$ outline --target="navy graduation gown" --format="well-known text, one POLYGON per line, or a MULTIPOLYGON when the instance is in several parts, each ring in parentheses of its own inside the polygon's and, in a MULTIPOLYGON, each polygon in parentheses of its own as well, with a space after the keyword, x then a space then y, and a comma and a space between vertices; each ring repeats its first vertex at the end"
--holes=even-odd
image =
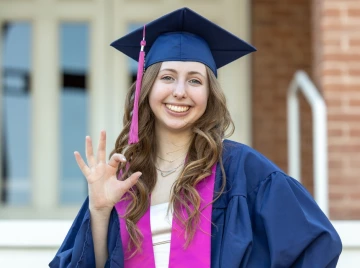
MULTIPOLYGON (((223 162, 227 178, 226 190, 213 205, 212 220, 211 255, 211 267, 235 268, 240 267, 271 267, 276 268, 303 267, 330 268, 336 266, 342 247, 340 238, 328 219, 322 212, 311 196, 301 184, 288 176, 269 160, 259 153, 248 146, 226 140, 224 141, 223 162)), ((58 252, 49 265, 51 267, 95 267, 95 261, 90 222, 90 215, 87 198, 80 210, 58 252)), ((110 217, 108 232, 108 247, 109 257, 106 263, 105 267, 123 267, 123 253, 117 212, 114 208, 110 217)), ((220 189, 222 177, 219 166, 216 171, 215 192, 220 189)))

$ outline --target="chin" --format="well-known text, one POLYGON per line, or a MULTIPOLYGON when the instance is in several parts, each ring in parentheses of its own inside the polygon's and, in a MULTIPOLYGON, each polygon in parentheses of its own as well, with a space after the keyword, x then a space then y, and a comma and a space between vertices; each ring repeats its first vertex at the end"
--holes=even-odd
POLYGON ((186 132, 190 130, 190 127, 188 126, 168 126, 167 129, 173 132, 177 133, 186 132))
POLYGON ((187 132, 190 131, 191 127, 191 125, 189 124, 162 124, 162 128, 167 130, 168 131, 172 132, 177 133, 187 132))

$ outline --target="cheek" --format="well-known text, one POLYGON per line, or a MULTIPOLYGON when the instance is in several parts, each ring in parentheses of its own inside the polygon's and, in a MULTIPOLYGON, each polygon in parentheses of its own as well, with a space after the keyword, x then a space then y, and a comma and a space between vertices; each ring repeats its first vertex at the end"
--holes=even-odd
POLYGON ((159 101, 164 95, 165 91, 166 93, 167 88, 162 85, 162 84, 157 81, 156 80, 151 89, 149 95, 149 100, 155 101, 159 101))
POLYGON ((149 95, 149 105, 152 111, 154 112, 155 105, 156 101, 156 95, 155 93, 154 95, 152 90, 151 93, 149 95))
POLYGON ((198 104, 204 107, 205 108, 206 108, 209 96, 209 94, 208 90, 205 91, 204 89, 204 91, 200 93, 200 91, 198 97, 197 95, 198 103, 198 104))
POLYGON ((160 87, 155 85, 157 84, 155 83, 149 94, 149 104, 152 111, 154 112, 159 109, 159 108, 161 105, 164 98, 164 90, 160 87))

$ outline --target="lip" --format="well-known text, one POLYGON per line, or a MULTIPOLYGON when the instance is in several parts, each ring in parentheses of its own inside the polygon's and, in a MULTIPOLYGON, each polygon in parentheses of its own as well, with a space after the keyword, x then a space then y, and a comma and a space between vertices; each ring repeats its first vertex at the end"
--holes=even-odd
POLYGON ((163 104, 167 105, 182 106, 186 106, 191 107, 192 105, 184 103, 177 103, 167 102, 163 104))

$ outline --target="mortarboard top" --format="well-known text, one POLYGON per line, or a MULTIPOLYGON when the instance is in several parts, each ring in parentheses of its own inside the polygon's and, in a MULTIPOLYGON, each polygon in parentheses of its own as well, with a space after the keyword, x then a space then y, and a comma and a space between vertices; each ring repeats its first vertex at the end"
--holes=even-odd
MULTIPOLYGON (((166 61, 194 61, 204 63, 217 75, 217 69, 222 67, 239 58, 257 50, 254 47, 188 8, 182 8, 161 17, 145 25, 146 29, 146 42, 145 53, 146 51, 145 69, 154 63, 166 61)), ((122 52, 133 59, 138 60, 140 48, 139 42, 143 39, 143 26, 121 38, 113 42, 111 46, 122 52)))

